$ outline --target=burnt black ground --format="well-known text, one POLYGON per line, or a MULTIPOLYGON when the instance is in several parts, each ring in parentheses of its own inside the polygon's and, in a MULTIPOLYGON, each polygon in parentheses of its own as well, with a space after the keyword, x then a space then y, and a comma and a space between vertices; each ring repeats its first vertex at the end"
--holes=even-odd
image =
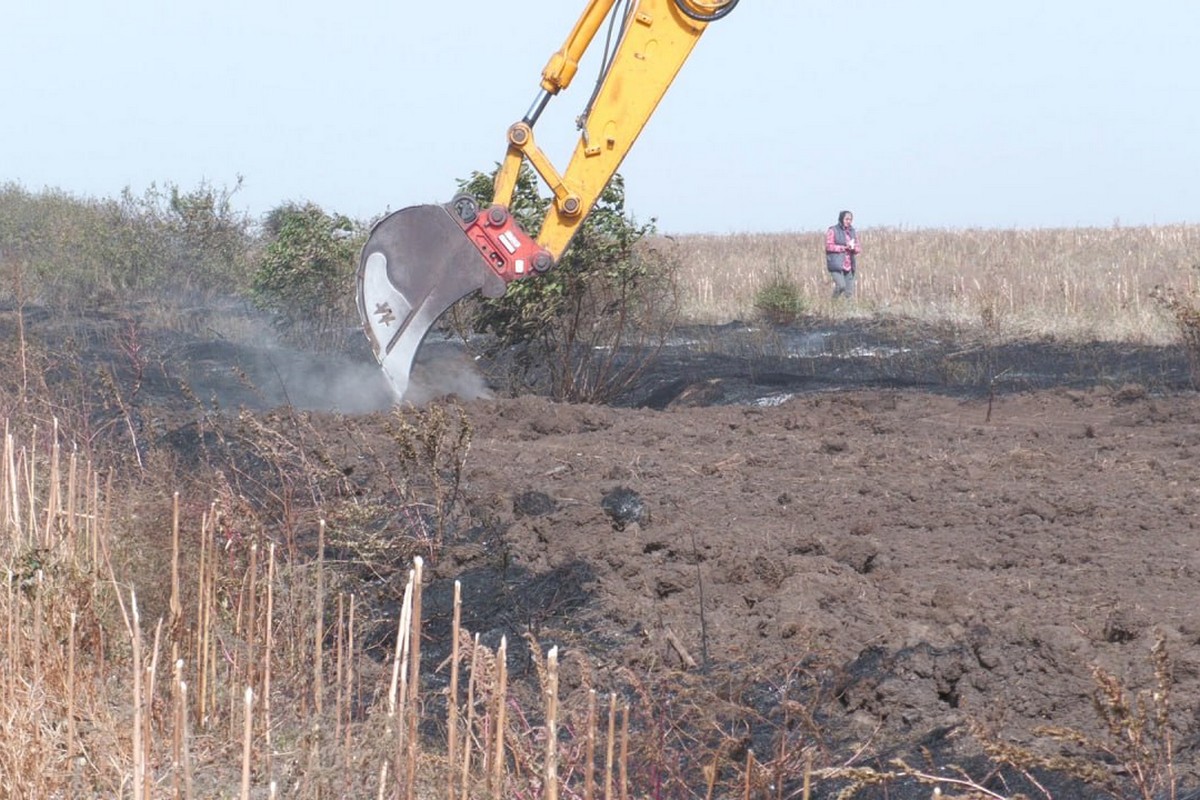
POLYGON ((837 322, 806 320, 792 326, 771 328, 739 322, 713 327, 685 327, 632 388, 616 401, 616 405, 661 408, 682 400, 692 405, 778 402, 780 398, 798 393, 859 389, 915 389, 965 397, 1055 388, 1078 388, 1135 383, 1151 391, 1178 391, 1192 388, 1188 359, 1181 348, 1109 342, 1060 342, 1052 340, 992 341, 978 334, 898 320, 837 322))

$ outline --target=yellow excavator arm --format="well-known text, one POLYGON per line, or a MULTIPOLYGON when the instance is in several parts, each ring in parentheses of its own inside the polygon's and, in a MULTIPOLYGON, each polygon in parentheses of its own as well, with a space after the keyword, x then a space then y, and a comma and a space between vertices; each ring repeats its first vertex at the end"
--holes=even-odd
POLYGON ((506 154, 495 179, 492 205, 481 210, 472 197, 461 195, 444 205, 411 206, 376 222, 361 255, 358 273, 358 308, 368 340, 399 398, 404 396, 417 349, 438 318, 456 302, 478 290, 491 297, 501 296, 510 281, 547 271, 564 252, 653 113, 709 23, 727 15, 739 0, 589 0, 561 49, 552 56, 542 72, 539 92, 525 117, 508 128, 506 154), (533 128, 551 98, 569 87, 601 28, 605 28, 606 50, 596 88, 579 119, 580 135, 567 168, 560 172, 536 143, 533 128), (551 203, 537 238, 522 230, 508 212, 521 166, 527 160, 552 193, 551 203))
POLYGON ((631 6, 625 18, 615 22, 622 26, 616 51, 605 66, 596 94, 580 119, 581 133, 567 169, 560 174, 536 143, 532 128, 549 97, 570 86, 580 61, 611 12, 616 0, 591 0, 561 49, 552 57, 542 73, 541 92, 528 116, 508 129, 508 152, 496 177, 494 199, 505 207, 510 203, 522 161, 527 160, 553 193, 553 201, 536 241, 556 259, 560 257, 662 99, 712 17, 722 7, 694 7, 671 0, 643 0, 631 6))

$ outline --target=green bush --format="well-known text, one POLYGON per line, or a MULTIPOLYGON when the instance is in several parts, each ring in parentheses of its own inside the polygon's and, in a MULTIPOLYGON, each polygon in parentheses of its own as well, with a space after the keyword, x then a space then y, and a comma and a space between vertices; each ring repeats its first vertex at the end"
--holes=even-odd
POLYGON ((358 256, 365 239, 365 232, 346 216, 327 213, 313 203, 280 205, 267 215, 264 226, 267 242, 256 262, 250 292, 256 305, 272 314, 277 325, 292 337, 316 335, 310 342, 330 347, 340 346, 342 337, 333 335, 347 327, 347 322, 355 318, 355 278, 358 256))
POLYGON ((249 288, 249 261, 255 242, 249 218, 233 209, 231 199, 236 190, 217 190, 203 182, 197 189, 184 193, 174 186, 169 186, 169 196, 163 208, 161 196, 153 197, 155 204, 152 208, 161 215, 175 258, 168 264, 175 278, 183 278, 189 288, 206 292, 243 292, 249 288))
POLYGON ((754 308, 759 315, 770 324, 779 325, 792 324, 807 311, 807 300, 797 282, 781 274, 777 274, 759 290, 754 297, 754 308))
POLYGON ((0 187, 0 258, 4 263, 5 283, 0 290, 20 300, 69 307, 84 307, 133 300, 150 293, 226 292, 246 287, 246 256, 254 239, 248 217, 233 210, 230 198, 236 190, 218 189, 206 184, 186 193, 171 185, 161 189, 153 185, 140 197, 126 189, 118 200, 81 198, 56 190, 32 193, 13 183, 0 187))
MULTIPOLYGON (((618 175, 613 178, 553 270, 546 274, 512 282, 501 299, 480 299, 469 309, 469 328, 493 335, 493 347, 516 353, 507 376, 514 390, 541 389, 558 399, 588 402, 608 401, 635 380, 661 346, 676 320, 678 309, 675 281, 675 263, 660 251, 651 250, 644 241, 654 230, 653 222, 639 225, 625 211, 624 180, 618 175)), ((536 176, 527 165, 519 175, 510 210, 521 226, 536 236, 550 201, 538 195, 536 176)), ((477 173, 460 184, 462 191, 472 194, 484 207, 492 201, 492 176, 477 173)))

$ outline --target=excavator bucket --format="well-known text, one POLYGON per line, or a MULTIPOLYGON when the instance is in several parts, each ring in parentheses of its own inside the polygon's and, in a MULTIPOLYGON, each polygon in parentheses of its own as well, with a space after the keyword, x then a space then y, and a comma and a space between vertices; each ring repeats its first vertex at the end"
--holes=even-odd
POLYGON ((553 260, 516 225, 503 207, 494 206, 481 214, 472 199, 459 196, 449 204, 412 206, 388 215, 375 224, 361 254, 357 278, 357 300, 360 317, 370 345, 399 399, 405 397, 418 348, 438 319, 457 302, 478 290, 488 297, 502 296, 509 281, 527 274, 526 264, 539 273, 550 267, 553 260))

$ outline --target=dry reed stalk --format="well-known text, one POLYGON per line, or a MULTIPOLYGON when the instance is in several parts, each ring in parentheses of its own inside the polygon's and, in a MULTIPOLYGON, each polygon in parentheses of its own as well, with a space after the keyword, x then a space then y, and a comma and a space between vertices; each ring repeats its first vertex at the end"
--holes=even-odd
POLYGON ((6 417, 5 424, 5 440, 3 462, 3 499, 4 523, 11 536, 10 546, 15 553, 19 548, 19 506, 17 492, 14 445, 13 435, 9 432, 9 421, 6 417))
POLYGON ((261 693, 262 725, 264 740, 265 773, 270 779, 273 775, 271 696, 272 663, 274 642, 273 633, 274 595, 273 591, 276 567, 275 554, 275 542, 269 546, 267 583, 266 612, 262 673, 263 677, 261 693))
POLYGON ((171 771, 172 797, 178 800, 182 794, 182 776, 181 772, 183 743, 182 738, 184 723, 183 718, 186 712, 182 690, 183 684, 183 671, 184 663, 182 659, 177 659, 173 662, 174 666, 172 685, 172 713, 173 717, 172 732, 172 766, 171 771))
MULTIPOLYGON (((461 771, 460 800, 468 800, 469 778, 473 751, 471 744, 473 738, 472 733, 475 726, 475 694, 478 663, 478 656, 480 645, 480 636, 477 632, 474 637, 469 672, 467 695, 467 719, 466 719, 461 771)), ((485 738, 483 763, 486 770, 486 740, 485 738)))
POLYGON ((78 461, 77 452, 73 449, 69 459, 68 470, 67 502, 66 519, 66 538, 68 553, 76 554, 78 532, 77 527, 77 495, 78 491, 77 476, 78 461))
MULTIPOLYGON (((151 760, 153 712, 153 702, 155 694, 157 670, 160 652, 163 621, 161 616, 156 624, 154 640, 150 664, 147 670, 147 677, 143 707, 146 709, 145 722, 145 735, 143 740, 144 756, 144 763, 149 767, 151 760)), ((147 767, 144 777, 145 784, 144 791, 147 798, 151 797, 153 778, 152 770, 147 767)))
MULTIPOLYGON (((145 772, 144 755, 142 744, 144 710, 143 706, 142 667, 142 644, 139 615, 136 597, 136 590, 131 590, 131 609, 132 617, 130 630, 133 652, 133 700, 134 708, 132 738, 133 776, 133 800, 142 800, 144 793, 143 777, 145 772)), ((130 620, 126 620, 127 626, 130 626, 130 620)))
POLYGON ((77 750, 77 728, 75 716, 76 694, 76 662, 77 640, 77 612, 73 609, 70 614, 70 622, 68 644, 67 686, 67 745, 66 750, 70 758, 74 758, 77 750))
POLYGON ((5 684, 6 708, 16 708, 16 683, 21 672, 19 664, 20 660, 20 612, 15 591, 16 575, 10 570, 6 580, 6 606, 8 610, 6 632, 6 654, 8 662, 8 667, 5 671, 5 684))
POLYGON ((786 761, 787 747, 786 749, 788 727, 786 723, 786 713, 785 715, 785 724, 780 731, 780 735, 779 750, 775 761, 773 779, 776 790, 776 800, 782 800, 782 792, 784 765, 786 761))
POLYGON ((620 756, 618 765, 619 789, 620 800, 628 800, 628 760, 629 728, 628 724, 629 710, 629 704, 623 704, 621 711, 621 723, 620 756))
POLYGON ((496 654, 495 718, 494 751, 492 767, 492 792, 496 800, 503 800, 506 762, 505 755, 506 716, 507 704, 507 637, 503 636, 496 654))
POLYGON ((217 510, 214 502, 210 519, 207 545, 209 549, 208 558, 208 567, 202 592, 204 615, 205 657, 204 684, 203 688, 206 712, 200 716, 200 722, 206 728, 216 723, 217 715, 218 670, 220 663, 218 655, 219 641, 217 633, 217 613, 220 600, 217 595, 218 577, 221 561, 218 557, 217 526, 217 510))
POLYGON ((310 741, 309 760, 309 775, 318 775, 321 763, 321 721, 323 710, 323 665, 324 619, 324 563, 326 524, 325 519, 320 519, 318 526, 318 541, 316 591, 314 614, 314 637, 312 655, 312 671, 314 714, 310 741))
POLYGON ((193 791, 194 782, 196 782, 196 776, 192 775, 191 724, 188 720, 187 707, 187 681, 181 680, 179 684, 179 695, 181 699, 179 714, 182 726, 179 738, 182 743, 180 754, 184 768, 184 800, 192 800, 196 795, 193 791))
POLYGON ((744 770, 744 800, 750 800, 751 796, 752 780, 752 771, 754 758, 752 749, 747 748, 744 770))
MULTIPOLYGON (((344 650, 344 633, 345 597, 344 593, 339 593, 337 601, 337 620, 335 628, 335 673, 334 682, 336 693, 335 712, 333 738, 336 750, 341 752, 341 759, 344 764, 347 754, 338 746, 342 739, 342 728, 344 721, 345 702, 343 674, 346 656, 344 650)), ((344 768, 342 772, 343 783, 347 778, 344 768)))
POLYGON ((207 679, 209 670, 210 640, 209 614, 210 610, 208 586, 208 572, 213 569, 209 555, 212 536, 212 519, 209 511, 202 514, 201 535, 197 581, 197 601, 195 659, 197 667, 198 690, 197 695, 197 713, 202 725, 207 715, 207 679))
POLYGON ((457 757, 458 721, 459 712, 458 703, 458 682, 459 678, 461 607, 461 581, 455 580, 454 584, 452 630, 451 634, 452 646, 450 673, 447 701, 447 760, 450 768, 447 772, 447 800, 456 800, 456 781, 455 768, 458 763, 457 757))
MULTIPOLYGON (((100 568, 101 558, 108 559, 107 543, 104 539, 113 528, 113 502, 117 496, 114 487, 116 476, 114 469, 108 468, 108 478, 104 483, 104 500, 103 513, 100 513, 100 482, 97 481, 95 489, 96 497, 96 517, 99 521, 96 526, 96 551, 94 556, 97 572, 100 568)), ((112 569, 108 574, 112 577, 112 569)))
POLYGON ((604 789, 604 800, 613 800, 613 778, 616 734, 616 693, 610 693, 606 743, 606 755, 604 789))
MULTIPOLYGON (((101 523, 100 488, 100 476, 94 473, 91 483, 88 520, 89 526, 89 542, 91 546, 91 564, 98 575, 100 564, 100 554, 102 545, 101 538, 103 534, 108 529, 101 523)), ((103 523, 107 522, 106 518, 103 523)))
POLYGON ((35 685, 40 685, 42 680, 42 656, 43 648, 42 635, 44 608, 44 571, 40 568, 35 571, 35 586, 33 599, 32 632, 30 646, 32 671, 32 678, 35 685))
POLYGON ((253 691, 251 687, 247 686, 244 691, 243 710, 243 734, 241 788, 241 800, 249 800, 250 792, 251 759, 252 747, 253 691))
POLYGON ((703 765, 702 772, 706 781, 706 789, 705 800, 712 800, 719 771, 720 754, 719 752, 713 755, 710 763, 703 765))
POLYGON ((180 655, 179 649, 182 638, 182 610, 180 596, 180 494, 176 490, 173 494, 172 520, 171 594, 169 603, 170 619, 170 638, 172 642, 172 663, 176 662, 180 655))
POLYGON ((422 609, 423 558, 415 555, 414 562, 410 643, 410 670, 409 691, 411 695, 408 710, 408 726, 406 770, 407 779, 406 796, 407 800, 415 798, 416 769, 419 747, 418 731, 419 715, 419 703, 415 701, 419 692, 422 609))
POLYGON ((415 570, 410 570, 402 609, 397 642, 397 657, 393 667, 394 673, 399 672, 399 694, 394 721, 395 725, 395 744, 394 767, 398 781, 410 780, 410 776, 405 773, 408 709, 411 701, 409 695, 409 650, 411 646, 411 621, 413 605, 413 593, 415 589, 415 570))
POLYGON ((323 676, 324 606, 324 561, 326 521, 322 518, 319 522, 316 587, 313 659, 313 700, 317 719, 319 719, 323 709, 322 697, 323 676))
POLYGON ((588 696, 586 740, 584 800, 594 800, 595 782, 595 756, 597 713, 597 691, 592 687, 588 696))
MULTIPOLYGON (((481 769, 485 787, 492 792, 495 727, 495 695, 494 688, 497 673, 494 654, 484 648, 480 650, 478 634, 475 637, 476 654, 483 662, 478 684, 481 698, 491 689, 491 695, 487 698, 482 717, 481 769)), ((476 676, 473 669, 472 674, 473 683, 476 676)))
MULTIPOLYGON (((220 723, 218 690, 220 686, 219 679, 219 670, 223 664, 228 664, 228 660, 222 659, 219 651, 222 646, 219 632, 219 611, 222 605, 222 600, 217 591, 222 579, 221 571, 223 565, 228 566, 228 560, 219 557, 222 544, 218 542, 220 513, 214 502, 211 522, 209 565, 205 590, 206 606, 206 621, 209 651, 208 664, 208 674, 206 678, 209 718, 202 718, 202 723, 207 727, 212 727, 220 723)), ((237 691, 229 691, 230 707, 228 717, 231 726, 235 724, 237 697, 237 691)))
POLYGON ((665 628, 665 634, 668 641, 686 667, 690 669, 696 669, 698 665, 694 658, 687 649, 672 629, 669 626, 665 628))
MULTIPOLYGON (((40 542, 37 533, 37 511, 36 507, 37 497, 37 482, 36 465, 38 457, 37 447, 38 437, 37 439, 38 426, 34 424, 32 433, 28 456, 21 459, 24 469, 24 477, 27 505, 26 523, 27 527, 25 540, 32 545, 40 542)), ((22 448, 22 455, 26 450, 22 448)))
POLYGON ((555 645, 548 653, 546 667, 547 674, 546 697, 546 717, 547 737, 545 762, 545 795, 548 800, 558 800, 558 791, 559 787, 557 754, 558 732, 558 649, 555 645))
MULTIPOLYGON (((33 617, 33 633, 30 648, 32 655, 31 683, 35 686, 41 685, 43 681, 41 654, 44 646, 42 640, 42 619, 44 603, 44 573, 40 568, 36 574, 37 585, 35 589, 33 617)), ((40 725, 33 725, 32 730, 32 741, 31 746, 34 752, 39 752, 42 748, 41 737, 42 729, 40 725)))
POLYGON ((344 679, 345 683, 345 707, 346 715, 343 732, 344 740, 344 765, 347 782, 352 774, 353 758, 352 728, 354 685, 355 641, 354 632, 356 604, 355 594, 351 594, 349 598, 349 606, 346 630, 346 652, 347 656, 344 679))
POLYGON ((65 540, 67 549, 76 560, 81 558, 81 544, 80 539, 87 515, 86 509, 87 487, 90 482, 91 464, 82 464, 82 473, 76 446, 73 445, 68 461, 65 524, 65 540))
POLYGON ((52 428, 51 450, 49 466, 48 487, 45 498, 44 523, 41 542, 43 549, 49 550, 54 543, 52 537, 55 521, 58 517, 60 506, 60 473, 59 458, 60 454, 59 431, 59 420, 54 416, 52 428))
MULTIPOLYGON (((237 742, 240 737, 238 725, 239 709, 241 702, 238 691, 228 691, 228 708, 225 715, 224 720, 228 725, 227 735, 230 742, 237 742)), ((224 685, 231 687, 236 686, 242 676, 239 655, 236 649, 223 648, 225 670, 224 685)))
MULTIPOLYGON (((400 618, 397 629, 396 645, 393 658, 391 681, 389 689, 386 731, 387 736, 396 740, 396 747, 393 758, 398 781, 400 778, 403 727, 395 724, 403 710, 400 684, 406 681, 407 677, 401 668, 406 652, 409 628, 408 621, 411 611, 412 579, 413 574, 411 570, 402 602, 400 618)), ((385 757, 380 767, 378 794, 379 800, 383 800, 387 783, 388 761, 385 757)))
POLYGON ((219 665, 218 609, 220 604, 217 589, 220 577, 219 573, 223 560, 219 558, 219 544, 217 540, 219 517, 219 513, 215 501, 211 506, 207 543, 208 549, 208 569, 206 573, 202 596, 204 600, 204 618, 206 642, 206 663, 205 692, 207 703, 208 715, 200 718, 201 723, 206 727, 210 726, 209 715, 215 721, 217 714, 218 671, 219 665))
POLYGON ((258 639, 257 600, 257 590, 258 556, 259 550, 257 542, 252 542, 250 548, 250 562, 247 570, 246 587, 246 603, 247 607, 245 631, 243 639, 246 645, 245 673, 245 685, 251 687, 255 686, 257 661, 256 647, 258 639))

